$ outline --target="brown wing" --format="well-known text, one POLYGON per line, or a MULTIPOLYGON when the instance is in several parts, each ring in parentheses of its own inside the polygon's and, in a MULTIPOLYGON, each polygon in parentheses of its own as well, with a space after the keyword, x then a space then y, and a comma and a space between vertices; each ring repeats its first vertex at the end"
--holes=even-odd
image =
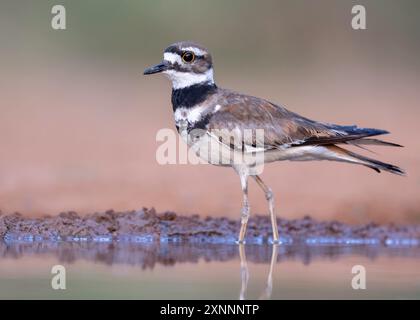
POLYGON ((289 147, 307 145, 319 145, 345 143, 348 141, 360 139, 369 136, 387 133, 389 132, 383 130, 359 128, 355 126, 342 126, 318 122, 308 119, 290 111, 283 107, 271 103, 262 99, 225 90, 219 93, 217 101, 221 108, 211 116, 209 120, 208 127, 212 132, 217 129, 219 140, 227 141, 232 140, 232 134, 235 147, 242 147, 244 145, 263 147, 266 149, 271 149, 281 147, 289 147), (263 140, 257 135, 252 136, 244 134, 245 129, 252 130, 263 129, 263 140), (229 133, 222 133, 226 131, 229 133))
POLYGON ((213 114, 209 120, 208 128, 213 132, 217 128, 217 132, 221 132, 218 136, 225 141, 229 139, 228 134, 223 132, 225 130, 234 136, 234 141, 241 141, 240 136, 244 138, 243 143, 247 145, 264 147, 266 149, 277 148, 280 146, 289 146, 302 143, 310 138, 330 138, 339 136, 339 133, 332 130, 321 124, 302 117, 280 106, 275 105, 265 100, 250 96, 242 95, 231 92, 225 93, 219 98, 218 103, 221 107, 218 111, 213 114), (264 129, 263 141, 259 139, 258 135, 254 137, 244 134, 246 129, 251 130, 264 129))

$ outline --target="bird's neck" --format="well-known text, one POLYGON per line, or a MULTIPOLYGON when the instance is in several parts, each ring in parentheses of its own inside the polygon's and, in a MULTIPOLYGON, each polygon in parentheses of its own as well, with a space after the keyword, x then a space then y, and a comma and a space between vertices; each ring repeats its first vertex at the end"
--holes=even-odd
POLYGON ((171 99, 173 107, 174 113, 179 107, 187 108, 191 108, 198 105, 205 100, 206 100, 209 95, 214 94, 217 90, 217 86, 212 82, 203 82, 179 89, 172 89, 172 97, 171 99))

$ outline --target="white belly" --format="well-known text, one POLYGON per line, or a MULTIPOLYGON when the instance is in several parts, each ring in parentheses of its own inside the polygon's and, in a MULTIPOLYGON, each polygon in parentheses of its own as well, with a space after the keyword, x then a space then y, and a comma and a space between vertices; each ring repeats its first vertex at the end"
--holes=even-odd
POLYGON ((265 162, 275 161, 274 159, 270 161, 266 161, 265 156, 267 155, 262 152, 258 152, 254 153, 250 152, 241 152, 241 150, 236 149, 234 150, 227 145, 221 142, 215 137, 204 131, 202 131, 203 134, 195 137, 187 134, 187 130, 182 130, 180 133, 182 139, 196 155, 207 163, 219 166, 228 166, 233 168, 238 171, 245 171, 250 175, 254 175, 261 174, 264 167, 265 162))

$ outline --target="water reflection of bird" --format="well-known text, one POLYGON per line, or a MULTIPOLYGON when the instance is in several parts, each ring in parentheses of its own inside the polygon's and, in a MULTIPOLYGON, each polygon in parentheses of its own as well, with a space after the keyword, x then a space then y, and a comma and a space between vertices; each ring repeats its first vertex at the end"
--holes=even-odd
MULTIPOLYGON (((248 287, 249 277, 249 272, 247 260, 245 250, 244 244, 239 244, 240 269, 241 281, 241 287, 239 297, 240 300, 244 300, 246 297, 246 292, 248 287)), ((263 300, 270 299, 272 294, 273 284, 273 275, 274 267, 277 262, 278 252, 278 245, 272 245, 272 251, 270 265, 265 287, 261 294, 259 298, 263 300)))
POLYGON ((292 112, 283 107, 263 99, 238 93, 217 87, 213 77, 213 64, 211 55, 205 47, 189 42, 178 42, 165 49, 162 62, 145 70, 143 74, 165 73, 172 82, 172 101, 175 121, 179 134, 197 154, 211 164, 233 167, 239 175, 243 194, 243 201, 239 242, 243 244, 250 211, 248 199, 248 178, 252 176, 264 192, 269 205, 273 234, 273 242, 277 243, 279 239, 272 191, 259 176, 265 163, 284 160, 300 161, 313 160, 331 160, 363 165, 378 172, 382 170, 401 175, 404 174, 403 170, 395 166, 351 152, 338 146, 343 144, 359 146, 372 145, 400 146, 396 144, 370 138, 370 137, 389 133, 385 130, 336 125, 314 121, 292 112))

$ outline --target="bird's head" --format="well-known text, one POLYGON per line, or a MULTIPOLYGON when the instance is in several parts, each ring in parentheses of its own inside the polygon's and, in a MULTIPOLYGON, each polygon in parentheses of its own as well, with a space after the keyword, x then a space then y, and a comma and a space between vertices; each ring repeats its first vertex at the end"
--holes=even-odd
POLYGON ((206 48, 192 42, 178 42, 167 47, 164 51, 162 62, 149 68, 145 69, 144 74, 146 75, 158 73, 164 73, 172 82, 173 89, 180 89, 198 84, 214 84, 213 76, 212 57, 206 48))

